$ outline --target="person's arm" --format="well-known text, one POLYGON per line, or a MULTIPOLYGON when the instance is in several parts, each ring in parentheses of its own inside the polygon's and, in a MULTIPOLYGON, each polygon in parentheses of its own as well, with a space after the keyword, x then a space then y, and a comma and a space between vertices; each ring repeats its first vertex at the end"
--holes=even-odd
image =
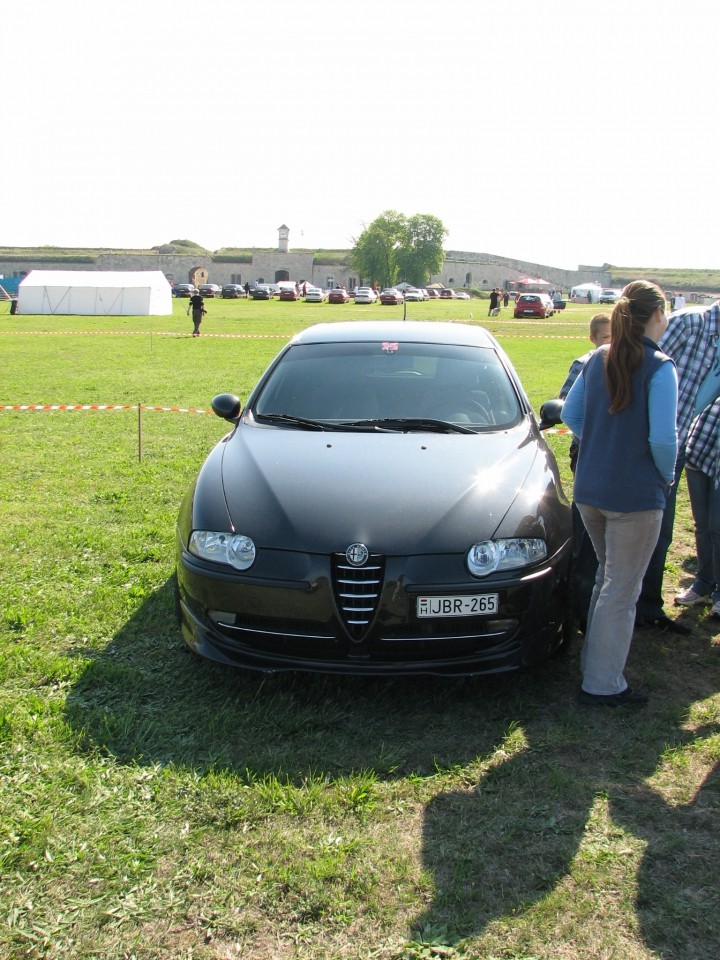
POLYGON ((576 437, 580 438, 582 434, 584 415, 585 383, 585 378, 581 373, 576 379, 565 399, 562 411, 562 420, 571 430, 576 437))
POLYGON ((658 471, 670 486, 673 482, 678 449, 676 417, 677 413, 677 400, 678 390, 676 369, 673 363, 664 362, 650 379, 648 398, 648 408, 650 429, 648 439, 652 456, 658 471))
POLYGON ((579 358, 573 361, 571 365, 566 379, 562 386, 558 395, 560 399, 565 399, 583 367, 584 361, 579 358))

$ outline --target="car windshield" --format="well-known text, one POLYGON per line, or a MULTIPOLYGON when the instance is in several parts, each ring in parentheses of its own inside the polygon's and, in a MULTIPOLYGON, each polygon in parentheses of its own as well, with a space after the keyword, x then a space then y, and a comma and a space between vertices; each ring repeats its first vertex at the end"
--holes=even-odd
POLYGON ((513 426, 523 416, 518 395, 496 352, 490 348, 441 344, 379 341, 375 342, 300 344, 290 347, 272 370, 252 404, 252 412, 256 418, 272 418, 272 422, 293 426, 292 418, 335 426, 341 424, 366 429, 437 429, 438 421, 472 430, 491 430, 513 426))

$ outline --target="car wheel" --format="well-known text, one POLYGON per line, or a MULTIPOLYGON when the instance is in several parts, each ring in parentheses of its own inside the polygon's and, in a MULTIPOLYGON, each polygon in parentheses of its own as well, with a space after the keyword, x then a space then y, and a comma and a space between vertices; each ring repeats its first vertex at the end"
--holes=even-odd
POLYGON ((558 645, 551 654, 550 659, 558 659, 567 656, 577 638, 579 631, 572 618, 568 617, 562 624, 560 632, 560 637, 558 645))

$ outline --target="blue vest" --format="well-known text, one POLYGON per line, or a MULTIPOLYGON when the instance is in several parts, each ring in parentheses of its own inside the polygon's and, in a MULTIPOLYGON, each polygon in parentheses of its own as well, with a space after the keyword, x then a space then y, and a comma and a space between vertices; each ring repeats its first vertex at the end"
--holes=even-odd
POLYGON ((605 381, 605 360, 608 348, 598 348, 580 374, 585 378, 583 430, 574 482, 573 498, 576 502, 618 512, 631 512, 665 508, 668 487, 655 465, 649 445, 649 422, 648 399, 650 379, 663 363, 672 361, 648 338, 644 338, 645 360, 631 375, 631 403, 623 410, 614 414, 609 413, 610 399, 605 381))

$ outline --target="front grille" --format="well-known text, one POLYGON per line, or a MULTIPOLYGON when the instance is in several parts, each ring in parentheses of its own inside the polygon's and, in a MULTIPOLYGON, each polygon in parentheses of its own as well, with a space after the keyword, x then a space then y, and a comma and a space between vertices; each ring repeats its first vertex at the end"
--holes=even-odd
POLYGON ((362 638, 376 612, 384 578, 385 563, 384 558, 379 555, 371 555, 365 566, 357 567, 348 564, 344 552, 332 555, 332 571, 333 587, 336 603, 344 624, 353 639, 358 640, 362 638))

